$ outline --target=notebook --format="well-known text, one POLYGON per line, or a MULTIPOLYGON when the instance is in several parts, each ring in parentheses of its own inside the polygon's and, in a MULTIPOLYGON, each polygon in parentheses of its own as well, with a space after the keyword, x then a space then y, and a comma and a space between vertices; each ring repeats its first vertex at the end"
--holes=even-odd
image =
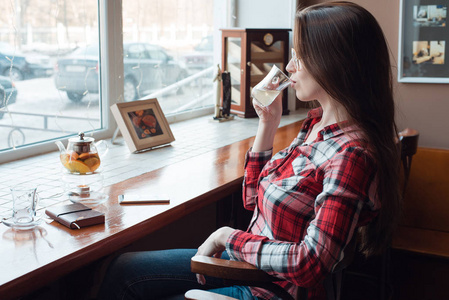
POLYGON ((105 217, 104 213, 94 210, 80 203, 73 204, 60 206, 50 207, 45 211, 48 216, 54 220, 69 228, 74 229, 80 229, 88 226, 105 223, 105 217))

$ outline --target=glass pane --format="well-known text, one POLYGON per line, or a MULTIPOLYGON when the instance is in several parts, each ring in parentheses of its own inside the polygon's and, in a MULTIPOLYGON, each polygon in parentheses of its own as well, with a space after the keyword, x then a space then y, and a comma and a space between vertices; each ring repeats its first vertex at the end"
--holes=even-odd
POLYGON ((231 78, 231 84, 232 88, 231 93, 231 103, 237 105, 241 105, 241 101, 240 97, 241 93, 240 91, 241 85, 241 54, 242 56, 241 49, 241 37, 228 37, 226 40, 226 48, 227 58, 226 71, 230 72, 231 78))
POLYGON ((213 1, 207 0, 191 0, 185 1, 163 0, 123 0, 123 29, 124 51, 124 101, 131 101, 143 98, 157 98, 165 114, 172 114, 213 105, 213 36, 213 1))
POLYGON ((283 55, 285 46, 283 41, 276 41, 271 46, 267 46, 261 41, 252 41, 251 44, 251 87, 255 86, 258 83, 266 76, 271 69, 274 64, 281 70, 285 72, 285 66, 282 62, 284 58, 283 55))
POLYGON ((38 1, 18 0, 0 0, 2 11, 0 21, 0 151, 62 137, 84 131, 92 131, 101 128, 101 114, 99 100, 98 2, 90 0, 65 0, 61 1, 45 0, 38 1))

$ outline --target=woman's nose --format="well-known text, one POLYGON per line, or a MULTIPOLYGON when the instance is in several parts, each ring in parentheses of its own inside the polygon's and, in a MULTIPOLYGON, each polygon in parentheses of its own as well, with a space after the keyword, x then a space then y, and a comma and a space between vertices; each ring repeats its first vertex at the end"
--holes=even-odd
POLYGON ((296 72, 296 70, 294 66, 294 64, 292 60, 292 58, 287 65, 286 68, 287 72, 292 73, 296 72))

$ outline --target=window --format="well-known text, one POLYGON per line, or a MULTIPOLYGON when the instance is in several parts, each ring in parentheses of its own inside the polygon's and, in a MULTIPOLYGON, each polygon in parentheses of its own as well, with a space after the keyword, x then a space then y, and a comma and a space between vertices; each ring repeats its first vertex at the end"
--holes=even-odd
POLYGON ((125 100, 157 97, 164 113, 168 115, 212 105, 213 51, 213 42, 212 38, 213 30, 213 1, 201 0, 151 0, 123 0, 123 39, 125 55, 124 62, 125 100))
POLYGON ((0 19, 0 162, 55 149, 54 140, 69 137, 81 131, 100 137, 110 137, 115 128, 108 108, 113 102, 128 101, 157 97, 166 116, 213 106, 212 85, 213 72, 212 39, 214 23, 213 1, 205 0, 99 0, 32 0, 0 0, 0 4, 3 9, 0 19))

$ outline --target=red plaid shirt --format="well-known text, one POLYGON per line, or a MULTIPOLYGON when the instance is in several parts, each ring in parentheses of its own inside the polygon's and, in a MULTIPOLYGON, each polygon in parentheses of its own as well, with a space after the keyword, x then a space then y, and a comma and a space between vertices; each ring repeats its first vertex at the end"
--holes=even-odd
MULTIPOLYGON (((373 159, 354 135, 345 134, 336 123, 321 130, 316 141, 308 145, 304 143, 309 131, 321 118, 322 110, 318 108, 310 111, 297 137, 288 148, 281 151, 272 157, 272 151, 247 153, 243 188, 244 208, 255 211, 247 232, 236 230, 228 239, 226 248, 232 259, 240 261, 246 261, 275 276, 284 279, 280 284, 292 294, 296 294, 297 286, 309 287, 309 299, 325 299, 325 293, 322 281, 343 257, 343 250, 351 239, 356 227, 367 224, 376 214, 381 205, 375 195, 376 188, 375 179, 376 169, 373 159)), ((264 299, 277 299, 271 292, 258 288, 252 288, 253 294, 264 299)))

